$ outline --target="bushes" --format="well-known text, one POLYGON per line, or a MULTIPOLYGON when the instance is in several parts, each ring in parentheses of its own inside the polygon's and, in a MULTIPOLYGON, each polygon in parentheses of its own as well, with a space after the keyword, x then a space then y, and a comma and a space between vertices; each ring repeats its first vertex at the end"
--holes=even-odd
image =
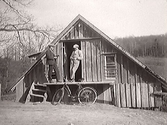
POLYGON ((29 59, 27 58, 26 58, 22 60, 17 61, 9 58, 0 58, 0 62, 3 62, 1 63, 0 64, 0 82, 2 85, 2 94, 5 94, 6 93, 5 90, 18 80, 23 73, 29 68, 31 64, 29 59))

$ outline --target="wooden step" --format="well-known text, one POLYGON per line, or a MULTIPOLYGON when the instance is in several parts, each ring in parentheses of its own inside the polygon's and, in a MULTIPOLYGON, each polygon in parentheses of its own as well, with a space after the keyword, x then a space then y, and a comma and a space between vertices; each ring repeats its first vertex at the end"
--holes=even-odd
POLYGON ((38 89, 32 89, 32 91, 35 91, 44 92, 45 94, 46 90, 38 89))
POLYGON ((34 89, 46 90, 46 85, 42 84, 34 84, 34 89))
POLYGON ((43 95, 31 94, 29 95, 31 96, 44 98, 44 96, 43 95))
POLYGON ((34 84, 34 86, 39 86, 46 87, 46 85, 44 84, 34 84))

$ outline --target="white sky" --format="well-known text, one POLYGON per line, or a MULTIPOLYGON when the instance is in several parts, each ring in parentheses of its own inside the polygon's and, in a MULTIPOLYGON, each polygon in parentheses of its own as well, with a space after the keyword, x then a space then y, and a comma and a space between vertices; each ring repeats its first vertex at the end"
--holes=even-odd
POLYGON ((45 26, 46 25, 51 26, 55 26, 60 25, 63 29, 79 14, 80 14, 98 28, 111 38, 116 37, 136 36, 147 35, 154 35, 167 33, 167 0, 35 0, 28 11, 33 15, 37 24, 41 26, 45 26))

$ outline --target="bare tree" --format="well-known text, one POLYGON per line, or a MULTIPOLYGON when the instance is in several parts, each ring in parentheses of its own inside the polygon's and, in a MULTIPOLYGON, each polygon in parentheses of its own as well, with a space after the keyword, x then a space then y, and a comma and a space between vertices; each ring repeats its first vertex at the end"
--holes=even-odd
POLYGON ((33 17, 25 13, 24 9, 29 6, 30 6, 33 1, 34 0, 0 0, 0 55, 1 53, 0 57, 1 59, 1 56, 6 57, 1 60, 6 59, 5 68, 3 67, 5 66, 0 66, 0 68, 3 68, 7 74, 9 73, 9 75, 1 75, 3 72, 0 71, 0 81, 3 80, 2 84, 4 85, 4 89, 12 82, 13 84, 14 79, 15 79, 21 75, 18 74, 22 74, 28 67, 27 55, 37 52, 42 51, 45 47, 46 44, 54 39, 60 29, 55 28, 43 27, 39 27, 31 22, 33 22, 33 17), (14 67, 17 66, 16 68, 14 67))
POLYGON ((56 29, 56 31, 54 28, 44 27, 42 28, 37 26, 32 23, 33 19, 33 17, 29 15, 28 15, 24 12, 24 8, 30 6, 33 1, 34 0, 0 0, 0 3, 2 7, 2 9, 0 9, 0 42, 1 46, 4 45, 10 47, 11 41, 13 44, 13 42, 22 48, 22 51, 23 55, 27 55, 26 51, 27 52, 32 52, 28 49, 35 49, 36 51, 40 51, 44 49, 45 44, 51 41, 55 38, 57 34, 60 29, 56 29))

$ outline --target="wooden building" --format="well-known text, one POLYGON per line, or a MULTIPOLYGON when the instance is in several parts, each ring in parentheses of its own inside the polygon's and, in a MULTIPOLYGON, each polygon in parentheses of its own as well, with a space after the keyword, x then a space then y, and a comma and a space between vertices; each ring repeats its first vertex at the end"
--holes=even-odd
MULTIPOLYGON (((162 105, 162 96, 154 96, 153 93, 159 93, 166 92, 167 88, 167 82, 160 76, 155 73, 150 69, 135 58, 101 31, 79 14, 59 35, 58 35, 58 37, 51 42, 57 46, 54 49, 55 54, 59 56, 57 63, 59 67, 62 81, 64 77, 64 71, 67 70, 67 78, 69 74, 69 58, 72 51, 72 47, 74 44, 78 44, 83 53, 84 57, 80 64, 79 68, 76 74, 76 80, 84 77, 84 82, 80 83, 86 86, 93 86, 97 90, 98 96, 97 102, 107 103, 115 105, 119 107, 132 107, 136 108, 149 107, 158 107, 162 105), (65 60, 65 54, 66 58, 67 66, 64 66, 65 60)), ((47 72, 47 68, 45 56, 46 50, 37 55, 37 60, 31 68, 21 77, 19 81, 12 86, 11 89, 12 90, 16 89, 16 100, 23 102, 25 101, 29 92, 31 86, 34 81, 42 84, 47 82, 46 76, 47 72)))

